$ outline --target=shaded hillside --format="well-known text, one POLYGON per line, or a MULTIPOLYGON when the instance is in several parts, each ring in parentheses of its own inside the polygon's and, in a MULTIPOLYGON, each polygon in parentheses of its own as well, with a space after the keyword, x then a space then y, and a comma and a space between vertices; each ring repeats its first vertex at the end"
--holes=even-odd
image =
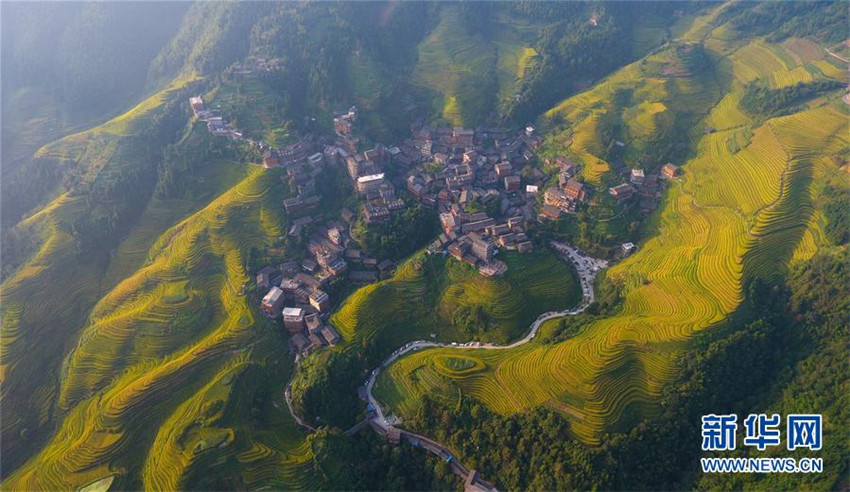
POLYGON ((137 102, 146 89, 146 75, 151 61, 176 32, 187 5, 179 2, 150 4, 138 2, 100 3, 66 2, 59 4, 23 4, 14 2, 2 4, 3 21, 2 48, 3 70, 3 171, 4 177, 41 145, 80 125, 113 115, 137 102))
POLYGON ((2 200, 0 226, 5 229, 14 224, 33 207, 55 197, 65 172, 52 164, 32 159, 33 154, 42 146, 53 140, 98 124, 134 106, 162 86, 146 83, 149 64, 175 33, 187 4, 161 2, 153 5, 139 2, 100 3, 64 2, 60 4, 3 3, 2 76, 2 155, 0 161, 2 200))

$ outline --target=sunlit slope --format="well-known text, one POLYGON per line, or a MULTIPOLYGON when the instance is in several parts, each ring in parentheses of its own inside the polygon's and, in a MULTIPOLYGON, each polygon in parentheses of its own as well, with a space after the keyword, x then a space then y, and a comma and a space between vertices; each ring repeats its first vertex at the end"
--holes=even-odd
POLYGON ((507 253, 505 259, 509 269, 505 277, 486 278, 469 266, 460 264, 453 259, 420 255, 402 264, 391 279, 362 288, 349 297, 331 319, 346 340, 352 342, 377 338, 381 345, 393 348, 409 340, 429 338, 432 333, 441 340, 466 340, 474 335, 460 331, 453 321, 458 311, 479 309, 488 326, 486 332, 474 336, 478 339, 503 342, 523 334, 536 312, 563 308, 576 304, 580 295, 575 275, 566 264, 547 251, 523 255, 507 253))
MULTIPOLYGON (((178 224, 159 239, 150 252, 151 262, 120 283, 96 305, 91 314, 91 324, 85 328, 78 346, 71 355, 61 387, 60 403, 63 407, 75 403, 79 391, 84 397, 96 390, 124 366, 156 360, 173 352, 225 313, 220 313, 222 297, 238 294, 247 278, 241 249, 262 245, 266 238, 280 235, 280 230, 262 231, 259 215, 263 198, 268 191, 270 179, 255 169, 251 177, 219 197, 199 213, 178 224), (210 228, 219 232, 216 243, 208 236, 210 228), (252 206, 246 212, 239 209, 239 205, 252 206)), ((248 323, 251 319, 247 314, 242 323, 248 323)))
MULTIPOLYGON (((85 196, 66 191, 39 211, 15 226, 19 229, 33 231, 38 239, 34 253, 0 288, 3 322, 0 342, 2 387, 0 391, 4 414, 2 421, 3 449, 10 465, 22 457, 17 453, 33 443, 50 422, 57 396, 60 364, 104 286, 102 278, 109 257, 79 250, 74 235, 75 222, 89 213, 85 196)), ((139 135, 146 127, 145 122, 160 109, 169 96, 182 82, 178 81, 166 91, 143 102, 129 115, 124 115, 91 130, 74 135, 45 146, 39 153, 74 162, 81 182, 90 187, 96 187, 113 172, 132 172, 156 165, 139 146, 139 135), (122 127, 122 136, 110 133, 122 127)))
POLYGON ((95 137, 101 136, 114 137, 128 137, 140 135, 151 124, 150 120, 168 99, 180 89, 199 79, 197 75, 188 75, 176 79, 165 89, 147 98, 128 111, 94 128, 65 137, 42 147, 35 153, 35 157, 49 157, 67 161, 73 161, 82 158, 82 152, 89 150, 86 144, 95 137))
MULTIPOLYGON (((168 230, 151 249, 149 263, 115 287, 96 306, 79 342, 67 361, 60 389, 60 404, 70 409, 50 442, 3 484, 11 489, 68 489, 83 485, 119 469, 118 481, 131 489, 141 478, 127 475, 143 456, 148 456, 151 438, 158 433, 168 433, 187 424, 183 414, 197 408, 193 401, 204 398, 203 384, 211 385, 237 362, 265 364, 264 350, 258 350, 256 359, 244 352, 270 334, 255 317, 250 298, 240 293, 248 278, 244 257, 250 247, 263 247, 269 238, 282 234, 279 228, 268 229, 260 218, 274 177, 256 168, 249 176, 197 213, 168 230)), ((208 458, 181 451, 186 461, 144 472, 145 484, 174 484, 183 482, 196 461, 208 458)), ((285 473, 285 465, 271 464, 272 473, 285 473)), ((304 460, 280 456, 278 461, 295 464, 304 460)), ((204 430, 216 439, 230 431, 204 430)))
POLYGON ((782 178, 782 197, 758 215, 745 260, 750 275, 773 279, 781 278, 786 272, 785 265, 771 269, 770 257, 779 256, 801 262, 812 257, 820 244, 825 243, 823 228, 824 220, 821 212, 814 207, 815 193, 835 170, 835 163, 830 157, 848 153, 848 122, 850 118, 850 111, 846 105, 837 100, 831 104, 827 104, 796 114, 771 120, 767 123, 789 156, 789 164, 782 178))
POLYGON ((61 228, 62 220, 84 210, 80 199, 63 195, 49 207, 27 221, 26 227, 38 227, 43 238, 41 247, 31 260, 3 284, 1 300, 3 307, 0 353, 2 357, 2 397, 3 408, 2 431, 7 452, 18 451, 29 433, 49 424, 51 411, 56 395, 56 372, 61 361, 65 341, 84 321, 86 314, 84 306, 92 304, 99 287, 98 269, 78 263, 71 235, 61 228), (60 278, 55 275, 58 271, 64 272, 60 278))
POLYGON ((419 47, 418 60, 411 77, 412 84, 429 89, 437 95, 433 105, 436 113, 453 125, 476 125, 495 108, 499 97, 511 97, 517 82, 534 62, 536 54, 530 45, 539 33, 534 26, 520 19, 497 17, 486 32, 472 33, 464 22, 458 8, 453 6, 442 6, 439 22, 419 47))
MULTIPOLYGON (((582 175, 590 183, 599 187, 614 178, 608 157, 614 155, 624 162, 642 167, 663 165, 644 156, 652 142, 665 134, 681 132, 681 123, 695 131, 707 129, 725 130, 754 124, 737 106, 743 91, 743 84, 757 80, 773 88, 783 88, 797 83, 828 79, 845 80, 847 67, 829 55, 823 47, 807 39, 791 38, 778 44, 771 44, 762 40, 748 41, 745 34, 734 32, 731 27, 723 25, 707 33, 698 27, 707 19, 698 18, 695 26, 682 37, 679 44, 704 42, 710 56, 719 57, 716 62, 719 72, 715 81, 705 80, 705 73, 689 73, 686 55, 669 47, 620 70, 587 91, 569 98, 545 114, 546 118, 566 128, 557 131, 547 141, 542 150, 544 156, 570 155, 584 165, 582 175), (710 90, 712 82, 725 84, 719 103, 714 99, 719 96, 710 90), (710 116, 704 119, 700 128, 694 127, 709 106, 715 106, 710 116)), ((740 148, 740 142, 731 142, 732 152, 740 148)), ((746 138, 742 133, 733 140, 740 141, 746 138)))
POLYGON ((239 471, 243 482, 250 488, 269 486, 279 489, 316 489, 318 476, 313 473, 309 443, 284 412, 277 412, 277 417, 270 427, 275 430, 261 433, 251 432, 251 407, 253 400, 250 390, 263 378, 256 360, 252 363, 248 354, 232 359, 209 383, 179 406, 158 429, 144 467, 144 485, 147 490, 175 490, 214 487, 209 471, 227 460, 238 463, 230 472, 239 471))
POLYGON ((569 98, 545 114, 545 118, 558 127, 545 143, 540 154, 545 157, 570 156, 583 165, 581 175, 590 185, 601 186, 615 178, 609 156, 619 155, 621 159, 643 167, 658 166, 657 162, 640 162, 652 142, 675 131, 677 125, 692 124, 706 113, 716 101, 719 89, 715 80, 705 74, 680 74, 668 73, 681 62, 675 48, 669 48, 625 67, 586 91, 569 98))
MULTIPOLYGON (((379 395, 403 414, 415 408, 419 395, 436 391, 449 395, 458 390, 481 400, 497 412, 511 413, 546 404, 564 410, 573 421, 573 432, 581 439, 594 443, 602 431, 630 423, 654 411, 653 400, 660 395, 663 385, 675 377, 675 362, 694 333, 719 323, 740 306, 745 279, 757 276, 774 279, 793 258, 811 254, 819 234, 811 207, 811 189, 821 166, 834 166, 827 157, 848 152, 848 111, 835 92, 812 102, 795 114, 762 122, 752 121, 731 102, 751 73, 770 74, 775 80, 803 65, 792 57, 769 63, 732 48, 718 62, 720 73, 717 84, 679 78, 664 83, 666 107, 707 100, 717 103, 691 133, 697 156, 684 163, 684 176, 669 185, 657 233, 644 243, 638 253, 611 268, 608 278, 623 285, 624 303, 618 315, 594 323, 575 338, 554 346, 528 345, 515 350, 494 352, 478 351, 427 350, 402 359, 379 379, 379 395), (470 359, 468 371, 446 371, 445 356, 470 359), (705 133, 706 122, 726 122, 719 131, 705 133), (672 84, 688 90, 687 95, 669 91, 672 84)), ((601 93, 612 94, 611 85, 628 86, 628 67, 598 88, 577 96, 558 108, 567 118, 586 122, 607 104, 601 93)), ((639 95, 654 85, 652 80, 632 79, 637 101, 652 94, 639 95)), ((754 52, 783 49, 758 41, 743 47, 754 52)), ((595 139, 587 137, 589 150, 595 139)))

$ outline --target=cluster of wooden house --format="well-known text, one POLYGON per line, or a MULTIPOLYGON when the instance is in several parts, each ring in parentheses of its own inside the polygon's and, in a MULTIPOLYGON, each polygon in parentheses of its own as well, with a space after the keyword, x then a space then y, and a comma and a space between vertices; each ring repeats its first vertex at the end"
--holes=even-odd
POLYGON ((344 163, 354 188, 363 200, 362 213, 364 221, 368 224, 382 223, 389 219, 392 213, 406 209, 406 202, 397 196, 395 187, 391 181, 386 178, 385 166, 393 162, 399 152, 397 148, 388 149, 380 143, 363 152, 357 152, 358 141, 353 137, 354 125, 357 119, 357 109, 353 106, 349 111, 334 118, 334 128, 338 138, 333 150, 340 160, 344 163))
POLYGON ((443 232, 427 250, 432 253, 446 251, 459 261, 478 267, 481 274, 487 276, 497 275, 505 272, 507 267, 503 262, 493 259, 499 247, 524 253, 532 251, 533 247, 525 232, 525 216, 519 215, 498 221, 483 212, 468 213, 456 204, 451 204, 446 211, 439 213, 443 232))
POLYGON ((312 138, 306 138, 297 142, 278 149, 266 148, 263 157, 263 166, 268 169, 276 167, 282 167, 286 168, 303 164, 310 158, 314 158, 317 156, 312 152, 315 148, 312 142, 312 138))
MULTIPOLYGON (((300 262, 288 261, 276 267, 265 267, 257 273, 256 282, 259 292, 264 295, 261 305, 263 312, 271 318, 282 318, 284 326, 290 334, 291 349, 298 354, 307 354, 325 345, 333 345, 339 342, 339 334, 324 322, 329 314, 331 300, 325 288, 339 279, 345 279, 356 284, 368 284, 391 275, 396 265, 392 260, 378 261, 362 254, 348 234, 345 223, 336 220, 320 223, 308 215, 294 220, 289 232, 291 236, 304 236, 306 244, 305 256, 300 262)), ((354 220, 354 213, 345 210, 343 216, 348 220, 354 220)))
POLYGON ((300 265, 305 272, 328 282, 334 281, 347 273, 349 279, 359 283, 367 283, 376 281, 396 266, 394 262, 387 260, 379 263, 376 259, 364 255, 349 235, 347 227, 354 218, 354 214, 348 210, 343 210, 343 216, 346 223, 336 220, 321 222, 315 221, 312 216, 301 217, 294 220, 289 232, 290 237, 301 237, 305 235, 304 227, 308 227, 311 232, 306 238, 306 254, 300 265))
MULTIPOLYGON (((412 140, 405 141, 399 152, 416 165, 408 172, 407 187, 411 194, 425 205, 442 209, 453 203, 465 206, 481 199, 487 201, 495 199, 521 209, 525 205, 524 194, 520 193, 523 179, 520 172, 535 159, 535 151, 542 141, 531 126, 518 135, 509 135, 506 131, 498 129, 469 130, 461 128, 443 128, 431 129, 426 127, 418 131, 412 140)), ((535 168, 531 170, 527 185, 534 187, 543 182, 545 175, 535 168)))
POLYGON ((544 200, 538 215, 539 220, 557 220, 563 213, 575 213, 578 205, 589 198, 591 190, 575 178, 581 166, 565 157, 559 157, 554 161, 559 170, 558 186, 548 188, 544 193, 544 200))
POLYGON ((349 155, 346 159, 346 167, 355 189, 364 201, 362 209, 364 221, 368 224, 380 223, 389 219, 392 213, 406 209, 406 202, 397 196, 396 189, 392 182, 387 179, 383 168, 391 158, 389 153, 383 145, 379 144, 373 148, 364 152, 353 155, 349 155))
POLYGON ((297 149, 293 150, 298 157, 293 157, 285 164, 275 164, 286 167, 286 175, 281 177, 282 181, 289 183, 290 189, 295 190, 295 195, 284 200, 283 206, 288 215, 298 214, 312 209, 318 206, 320 199, 316 191, 316 180, 322 172, 326 157, 320 152, 309 154, 311 146, 305 141, 297 143, 297 149))
POLYGON ((627 182, 609 188, 608 193, 616 199, 618 203, 635 202, 642 212, 649 213, 657 208, 661 196, 660 179, 672 179, 679 175, 679 167, 667 162, 656 174, 647 175, 643 169, 634 168, 629 171, 627 182))
MULTIPOLYGON (((559 169, 559 186, 547 188, 544 194, 544 200, 538 216, 540 220, 556 220, 566 213, 575 213, 578 204, 589 200, 592 190, 574 178, 581 166, 563 157, 558 157, 555 162, 559 169)), ((643 169, 634 168, 629 170, 624 182, 609 188, 607 193, 616 199, 617 203, 636 203, 644 213, 648 213, 656 209, 661 196, 660 179, 674 179, 679 173, 679 168, 672 163, 668 163, 656 174, 647 175, 643 169)))
POLYGON ((195 118, 206 123, 208 131, 215 136, 222 136, 236 140, 243 139, 243 134, 230 123, 223 119, 220 111, 207 109, 205 108, 205 104, 200 96, 190 97, 189 102, 195 118))
POLYGON ((499 248, 515 249, 521 252, 531 251, 532 245, 525 234, 523 226, 526 221, 533 220, 537 189, 545 182, 546 176, 532 164, 542 139, 530 125, 521 132, 513 133, 497 128, 422 128, 400 146, 399 153, 410 166, 406 180, 407 189, 413 197, 428 207, 437 208, 444 233, 428 248, 432 252, 448 252, 459 260, 478 266, 480 272, 485 275, 498 275, 506 270, 505 264, 492 258, 499 248))
POLYGON ((322 288, 324 281, 301 271, 297 262, 287 262, 277 268, 265 266, 257 275, 257 285, 261 293, 265 292, 261 304, 262 311, 269 317, 275 319, 282 319, 283 326, 290 335, 290 346, 293 352, 299 354, 307 354, 323 346, 338 344, 341 338, 334 328, 324 322, 329 312, 331 303, 329 295, 322 288))

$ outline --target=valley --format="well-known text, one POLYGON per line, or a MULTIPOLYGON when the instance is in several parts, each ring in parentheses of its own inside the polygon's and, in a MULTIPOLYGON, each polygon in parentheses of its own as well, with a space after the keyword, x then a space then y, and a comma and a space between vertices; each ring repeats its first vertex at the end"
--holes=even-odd
POLYGON ((337 3, 212 2, 144 8, 63 7, 52 17, 2 7, 19 21, 13 39, 4 34, 4 122, 0 376, 2 483, 7 490, 445 490, 781 488, 834 489, 844 478, 848 415, 844 400, 847 289, 841 281, 846 255, 850 106, 847 102, 846 4, 693 3, 570 2, 442 3, 415 2, 337 3), (696 475, 700 413, 779 410, 824 413, 827 469, 819 475, 765 478, 696 475), (132 12, 152 34, 135 53, 131 34, 104 27, 132 12), (90 55, 57 57, 105 39, 90 55), (51 54, 48 62, 27 63, 26 51, 51 54))

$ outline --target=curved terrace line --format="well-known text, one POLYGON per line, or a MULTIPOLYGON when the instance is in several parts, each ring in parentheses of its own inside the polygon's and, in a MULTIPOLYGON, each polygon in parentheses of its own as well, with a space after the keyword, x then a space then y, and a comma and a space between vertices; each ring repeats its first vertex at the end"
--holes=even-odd
MULTIPOLYGON (((592 283, 599 271, 607 267, 609 262, 585 255, 580 250, 563 243, 551 241, 553 248, 572 264, 578 274, 583 294, 582 301, 577 307, 560 311, 543 313, 532 323, 529 331, 523 338, 506 345, 476 342, 461 344, 457 342, 439 343, 422 340, 409 342, 397 349, 369 374, 364 386, 368 403, 376 415, 359 422, 346 432, 347 436, 353 434, 368 422, 377 433, 388 437, 394 433, 397 439, 403 437, 416 446, 421 447, 450 463, 453 472, 462 477, 467 483, 470 490, 496 490, 495 486, 482 480, 474 470, 470 470, 459 462, 447 447, 422 435, 400 428, 395 421, 387 418, 382 407, 373 395, 372 391, 380 371, 408 353, 425 348, 449 348, 467 350, 501 350, 519 347, 534 339, 541 325, 548 320, 580 314, 596 299, 592 283)), ((317 430, 296 414, 291 402, 291 388, 294 375, 293 370, 293 378, 285 388, 284 394, 288 409, 295 422, 307 431, 312 432, 317 430)))
POLYGON ((387 419, 380 405, 373 395, 372 390, 382 367, 386 368, 398 359, 412 351, 416 351, 425 348, 444 348, 468 350, 501 350, 519 347, 531 341, 536 335, 541 325, 549 320, 582 313, 595 299, 592 283, 597 273, 609 265, 606 261, 593 258, 585 255, 575 248, 563 243, 552 241, 552 245, 561 255, 572 263, 578 274, 582 289, 583 296, 582 303, 574 308, 556 312, 547 312, 542 314, 533 322, 529 331, 523 338, 507 345, 499 345, 490 343, 472 342, 461 345, 456 342, 448 343, 429 342, 424 340, 409 342, 400 348, 395 350, 380 366, 371 372, 365 384, 367 398, 369 403, 375 409, 376 417, 371 420, 385 431, 394 425, 387 419))

